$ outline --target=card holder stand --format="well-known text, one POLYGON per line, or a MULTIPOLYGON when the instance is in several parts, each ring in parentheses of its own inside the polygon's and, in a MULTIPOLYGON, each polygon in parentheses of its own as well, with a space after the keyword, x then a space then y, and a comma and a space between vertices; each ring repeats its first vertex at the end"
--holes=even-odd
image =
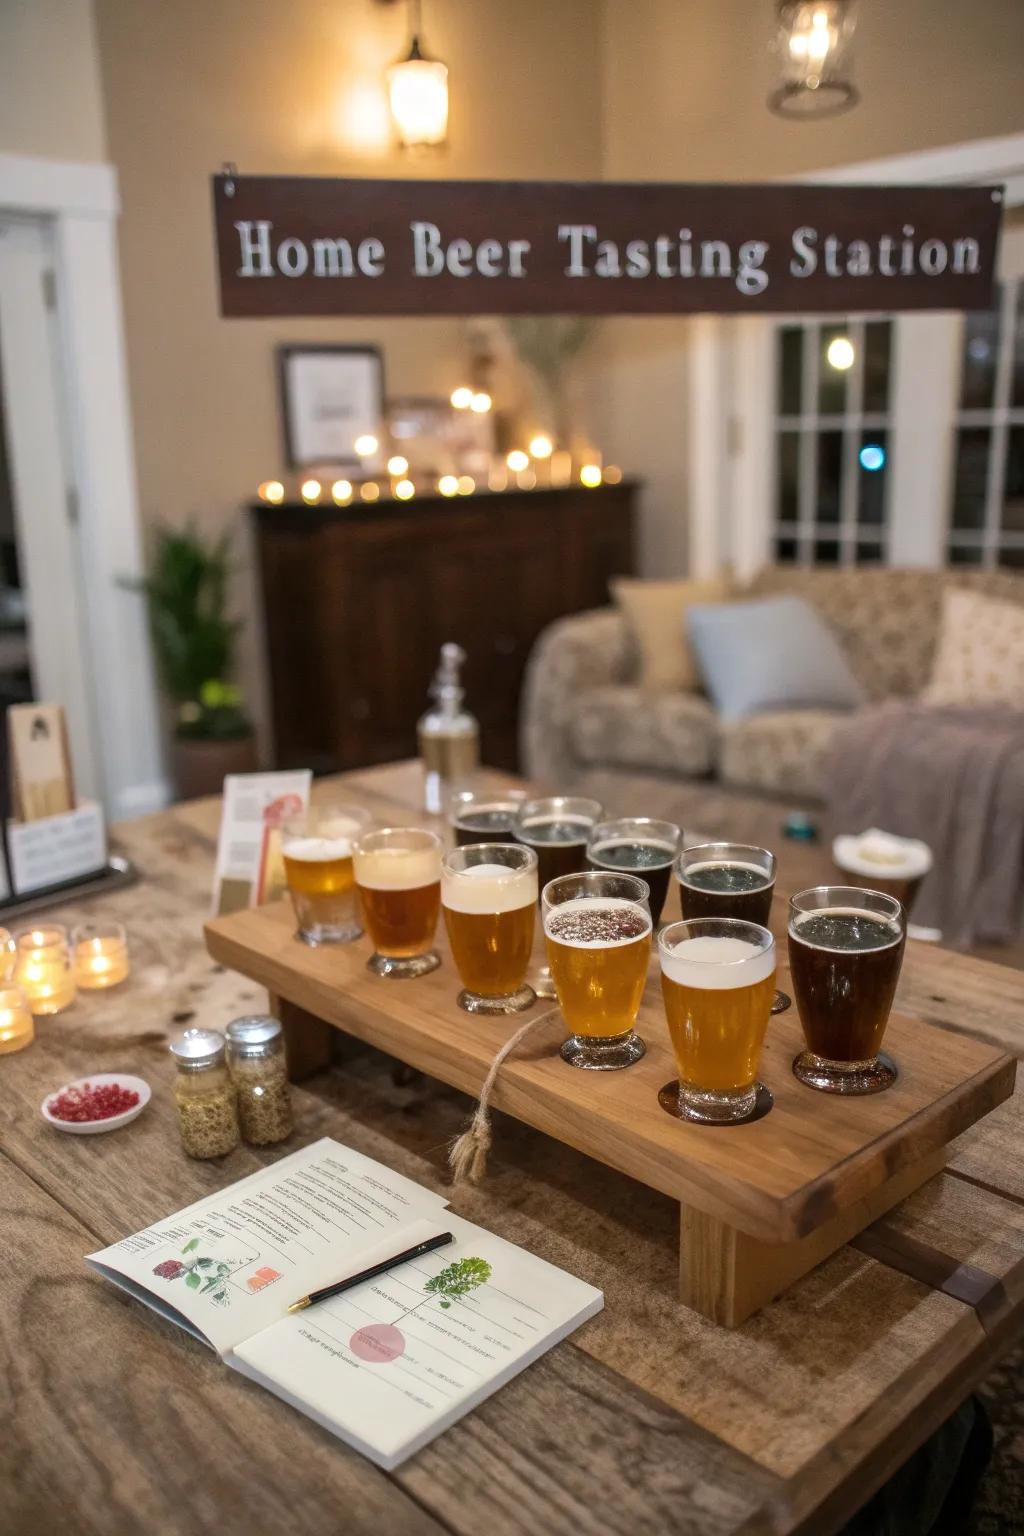
POLYGON ((0 918, 26 913, 86 893, 123 885, 136 876, 130 862, 109 856, 103 810, 95 801, 83 801, 74 810, 27 822, 7 821, 5 829, 4 867, 0 867, 0 918))

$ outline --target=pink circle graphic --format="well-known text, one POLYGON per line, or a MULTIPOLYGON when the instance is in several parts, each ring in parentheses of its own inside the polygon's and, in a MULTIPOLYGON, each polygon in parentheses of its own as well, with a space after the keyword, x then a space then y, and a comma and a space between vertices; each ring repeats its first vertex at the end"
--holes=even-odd
POLYGON ((350 1341, 350 1348, 357 1357, 369 1363, 388 1363, 397 1359, 405 1352, 406 1340, 401 1331, 392 1324, 373 1324, 361 1328, 352 1335, 350 1341))

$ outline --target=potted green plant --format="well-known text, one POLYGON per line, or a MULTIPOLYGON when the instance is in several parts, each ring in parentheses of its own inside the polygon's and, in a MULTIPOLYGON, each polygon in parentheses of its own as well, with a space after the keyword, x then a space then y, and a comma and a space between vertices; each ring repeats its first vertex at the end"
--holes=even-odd
POLYGON ((230 679, 239 624, 227 612, 227 586, 230 573, 230 533, 208 540, 193 527, 180 530, 162 526, 156 530, 150 574, 137 585, 146 595, 157 666, 163 686, 174 707, 173 768, 178 796, 183 799, 220 792, 225 774, 253 771, 257 765, 253 730, 239 689, 230 679))

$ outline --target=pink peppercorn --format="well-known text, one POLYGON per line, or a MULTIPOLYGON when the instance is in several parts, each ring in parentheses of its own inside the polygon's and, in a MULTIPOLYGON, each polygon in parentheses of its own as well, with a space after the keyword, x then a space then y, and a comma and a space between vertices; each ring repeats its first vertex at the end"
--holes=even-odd
POLYGON ((116 1083, 94 1086, 87 1082, 83 1085, 67 1088, 48 1101, 47 1109, 57 1119, 70 1122, 90 1122, 115 1117, 136 1106, 139 1102, 139 1094, 116 1083))

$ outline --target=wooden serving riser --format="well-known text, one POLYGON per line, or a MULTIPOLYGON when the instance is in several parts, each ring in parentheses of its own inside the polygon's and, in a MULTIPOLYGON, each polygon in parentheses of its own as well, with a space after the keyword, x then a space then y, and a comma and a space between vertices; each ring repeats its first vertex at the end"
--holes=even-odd
MULTIPOLYGON (((671 1117, 658 1103, 658 1091, 676 1076, 654 961, 637 1026, 649 1049, 641 1061, 621 1072, 583 1072, 562 1062, 557 1049, 567 1033, 556 1005, 540 1002, 534 1010, 547 1020, 501 1068, 491 1103, 529 1125, 679 1201, 681 1209, 680 1295, 684 1303, 725 1326, 736 1326, 940 1170, 948 1142, 1011 1095, 1017 1062, 990 1046, 894 1012, 884 1046, 900 1067, 896 1085, 879 1095, 851 1098, 819 1093, 799 1083, 790 1067, 803 1042, 795 1008, 772 1018, 759 1072, 775 1101, 764 1118, 735 1126, 697 1126, 671 1117)), ((442 967, 416 980, 384 980, 366 970, 369 942, 311 948, 296 940, 290 903, 282 902, 210 920, 204 930, 212 958, 264 985, 281 1006, 294 1076, 328 1059, 329 1025, 376 1046, 422 1072, 471 1094, 478 1093, 496 1051, 530 1014, 496 1018, 466 1015, 455 1003, 459 984, 442 932, 437 935, 442 967)), ((789 989, 784 963, 779 985, 789 989)))

